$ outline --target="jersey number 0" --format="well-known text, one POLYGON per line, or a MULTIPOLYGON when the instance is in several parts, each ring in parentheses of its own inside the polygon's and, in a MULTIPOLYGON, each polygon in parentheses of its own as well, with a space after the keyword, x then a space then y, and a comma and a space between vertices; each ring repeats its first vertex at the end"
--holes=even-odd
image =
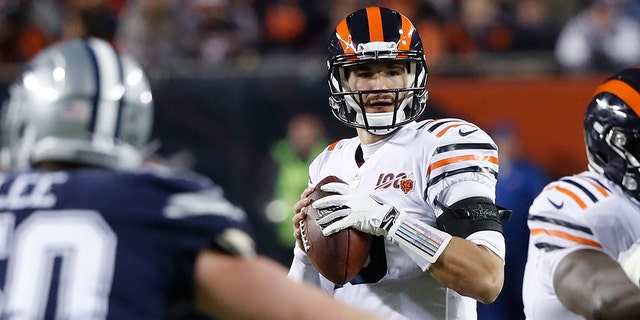
POLYGON ((49 299, 55 299, 55 319, 105 319, 113 275, 117 238, 115 234, 98 212, 85 210, 34 211, 14 229, 16 216, 12 213, 0 213, 0 259, 7 259, 7 270, 1 302, 0 318, 43 319, 49 299), (58 292, 51 292, 51 284, 57 272, 58 278, 58 292), (60 268, 55 268, 56 263, 60 268))

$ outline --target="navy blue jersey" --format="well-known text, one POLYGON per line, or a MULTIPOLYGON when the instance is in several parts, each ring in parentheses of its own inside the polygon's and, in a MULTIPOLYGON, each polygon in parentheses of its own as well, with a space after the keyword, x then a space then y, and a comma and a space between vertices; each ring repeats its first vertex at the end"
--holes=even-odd
POLYGON ((221 190, 207 179, 192 173, 180 175, 147 171, 141 172, 102 170, 80 170, 65 172, 34 171, 0 176, 0 280, 2 288, 0 319, 159 319, 169 302, 190 298, 194 290, 194 262, 199 252, 204 248, 217 245, 233 251, 233 239, 249 239, 250 230, 243 211, 225 200, 221 190))

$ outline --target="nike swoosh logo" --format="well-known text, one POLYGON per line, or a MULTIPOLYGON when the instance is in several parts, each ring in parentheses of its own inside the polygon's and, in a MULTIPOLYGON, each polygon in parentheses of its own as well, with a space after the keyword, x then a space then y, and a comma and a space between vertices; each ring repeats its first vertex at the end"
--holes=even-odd
POLYGON ((563 207, 564 203, 563 201, 558 204, 554 203, 551 199, 547 198, 548 201, 557 209, 561 209, 563 207))
POLYGON ((475 129, 468 131, 462 131, 462 129, 458 129, 460 130, 458 132, 460 136, 466 136, 479 130, 476 127, 475 129))

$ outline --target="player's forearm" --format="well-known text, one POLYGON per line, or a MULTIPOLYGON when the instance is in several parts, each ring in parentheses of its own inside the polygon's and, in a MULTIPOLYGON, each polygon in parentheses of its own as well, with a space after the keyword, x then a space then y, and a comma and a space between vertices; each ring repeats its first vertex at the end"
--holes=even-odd
POLYGON ((565 306, 572 311, 583 316, 587 319, 609 320, 626 319, 635 319, 640 312, 640 291, 637 286, 630 281, 618 263, 603 252, 596 250, 583 249, 575 251, 562 259, 554 273, 554 287, 558 297, 565 306))
POLYGON ((431 275, 443 284, 462 295, 471 297, 483 303, 490 303, 494 301, 502 289, 504 278, 504 264, 501 258, 487 248, 458 237, 453 237, 447 248, 439 258, 429 269, 431 275))
POLYGON ((211 252, 201 253, 198 259, 196 274, 198 282, 196 294, 198 305, 207 314, 225 319, 337 319, 381 319, 372 314, 356 309, 339 302, 308 284, 292 281, 286 277, 286 270, 276 263, 265 258, 240 259, 211 252))

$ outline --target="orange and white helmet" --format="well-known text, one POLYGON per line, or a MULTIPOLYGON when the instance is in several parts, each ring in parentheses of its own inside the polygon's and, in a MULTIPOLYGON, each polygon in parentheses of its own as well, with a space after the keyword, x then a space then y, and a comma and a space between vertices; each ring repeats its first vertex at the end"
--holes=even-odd
POLYGON ((329 47, 330 58, 328 62, 329 73, 328 80, 331 95, 329 100, 333 115, 340 121, 348 126, 367 129, 370 133, 384 135, 405 124, 418 118, 425 109, 428 96, 426 85, 428 72, 421 38, 410 20, 402 14, 387 8, 372 6, 352 13, 339 22, 330 40, 329 47), (397 61, 406 62, 408 67, 407 82, 406 88, 358 91, 348 88, 345 69, 356 65, 382 61, 397 61), (381 113, 364 113, 362 94, 389 93, 395 97, 395 107, 393 112, 381 113))

